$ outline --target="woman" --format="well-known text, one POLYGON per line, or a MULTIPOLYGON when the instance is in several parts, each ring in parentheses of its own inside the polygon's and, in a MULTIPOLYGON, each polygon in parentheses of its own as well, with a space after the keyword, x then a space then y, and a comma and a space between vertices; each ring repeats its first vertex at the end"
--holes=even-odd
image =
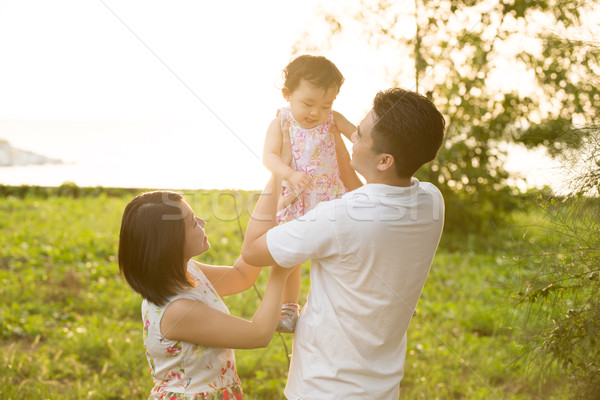
POLYGON ((121 227, 118 260, 121 273, 132 288, 142 296, 143 334, 147 357, 155 384, 148 399, 243 399, 242 389, 235 364, 234 348, 256 348, 268 346, 278 322, 283 289, 289 270, 278 267, 272 267, 263 301, 250 322, 231 315, 220 297, 244 291, 254 283, 261 269, 247 264, 240 258, 230 267, 206 265, 190 259, 209 250, 210 246, 204 230, 205 221, 196 216, 181 195, 173 192, 157 191, 142 194, 134 198, 125 209, 121 227))

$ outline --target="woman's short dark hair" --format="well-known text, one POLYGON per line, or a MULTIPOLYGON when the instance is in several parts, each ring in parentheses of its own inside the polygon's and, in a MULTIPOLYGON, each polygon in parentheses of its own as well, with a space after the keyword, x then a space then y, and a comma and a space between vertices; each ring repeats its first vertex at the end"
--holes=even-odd
POLYGON ((122 219, 120 234, 118 256, 118 262, 121 273, 131 287, 144 298, 157 305, 163 305, 169 298, 183 289, 192 288, 195 284, 188 274, 184 259, 185 225, 184 216, 180 207, 183 198, 179 193, 164 191, 155 191, 141 194, 137 196, 126 206, 122 219))
POLYGON ((393 88, 376 94, 373 104, 376 120, 373 130, 373 150, 378 153, 385 153, 390 154, 394 157, 396 172, 399 177, 411 177, 424 164, 435 158, 442 144, 445 126, 445 119, 432 102, 425 97, 417 93, 399 88, 393 88))
POLYGON ((326 89, 334 87, 339 91, 344 81, 344 77, 336 66, 331 61, 324 57, 320 56, 302 55, 291 61, 283 70, 284 80, 284 85, 291 93, 297 88, 302 79, 306 80, 319 88, 326 89))

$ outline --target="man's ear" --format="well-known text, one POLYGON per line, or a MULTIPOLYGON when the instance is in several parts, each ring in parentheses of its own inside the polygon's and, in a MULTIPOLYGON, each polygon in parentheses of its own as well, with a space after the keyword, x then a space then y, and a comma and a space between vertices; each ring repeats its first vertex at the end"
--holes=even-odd
POLYGON ((394 158, 391 154, 383 153, 378 156, 380 157, 379 161, 377 165, 377 169, 380 171, 386 171, 394 167, 395 162, 394 158))
POLYGON ((282 90, 282 94, 285 100, 288 101, 290 101, 289 100, 291 93, 287 87, 283 87, 282 90))

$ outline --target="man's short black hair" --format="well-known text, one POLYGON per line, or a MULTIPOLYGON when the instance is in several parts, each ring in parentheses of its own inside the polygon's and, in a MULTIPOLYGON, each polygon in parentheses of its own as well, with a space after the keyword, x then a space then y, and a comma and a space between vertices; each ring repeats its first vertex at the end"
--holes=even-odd
POLYGON ((435 158, 442 144, 445 126, 445 119, 430 100, 420 94, 399 88, 393 88, 376 94, 373 104, 376 120, 373 130, 373 150, 378 153, 384 153, 391 154, 394 158, 397 176, 405 178, 413 176, 421 166, 435 158))

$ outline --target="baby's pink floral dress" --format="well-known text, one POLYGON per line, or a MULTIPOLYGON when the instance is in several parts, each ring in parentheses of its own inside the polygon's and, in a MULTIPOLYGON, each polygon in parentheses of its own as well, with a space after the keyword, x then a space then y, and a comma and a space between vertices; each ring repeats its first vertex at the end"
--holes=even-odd
POLYGON ((243 399, 241 383, 237 374, 234 351, 230 349, 218 348, 203 346, 188 342, 171 340, 164 337, 160 330, 160 322, 164 311, 171 302, 180 298, 198 300, 214 308, 229 314, 229 310, 218 295, 212 285, 195 262, 191 260, 188 264, 188 272, 192 275, 198 286, 171 298, 167 303, 160 307, 146 300, 142 302, 143 336, 147 358, 155 385, 150 394, 149 400, 173 400, 177 399, 186 400, 238 400, 243 399))
MULTIPOLYGON (((315 189, 310 192, 304 192, 298 196, 297 200, 277 213, 277 222, 282 223, 298 218, 316 206, 319 202, 336 199, 347 191, 341 180, 335 150, 335 139, 331 129, 334 124, 333 113, 331 112, 327 120, 322 124, 310 129, 303 128, 294 118, 289 108, 282 108, 280 112, 282 127, 286 120, 289 124, 289 132, 293 158, 291 168, 308 174, 312 179, 315 189)), ((282 192, 282 198, 294 193, 292 189, 284 180, 282 192)))

